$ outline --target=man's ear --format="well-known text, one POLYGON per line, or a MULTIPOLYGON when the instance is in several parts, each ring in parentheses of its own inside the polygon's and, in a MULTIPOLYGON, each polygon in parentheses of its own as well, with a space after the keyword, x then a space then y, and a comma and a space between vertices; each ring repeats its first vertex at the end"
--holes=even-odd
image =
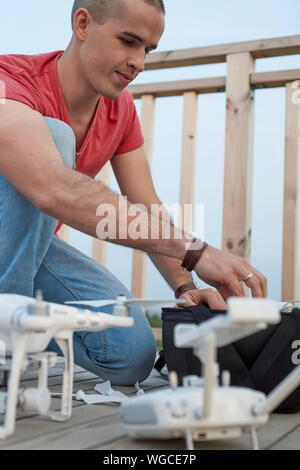
POLYGON ((76 37, 79 41, 83 42, 85 41, 88 29, 93 20, 91 15, 89 11, 84 8, 78 9, 74 17, 73 26, 74 33, 76 37))

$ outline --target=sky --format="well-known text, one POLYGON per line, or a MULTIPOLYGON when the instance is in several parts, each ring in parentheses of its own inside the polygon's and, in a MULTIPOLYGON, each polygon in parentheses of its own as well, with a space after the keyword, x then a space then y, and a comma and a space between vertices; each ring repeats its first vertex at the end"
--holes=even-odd
MULTIPOLYGON (((171 50, 294 35, 299 34, 300 0, 226 0, 203 1, 199 0, 165 0, 166 10, 166 29, 159 45, 158 51, 171 50)), ((284 134, 285 126, 285 89, 255 91, 255 131, 254 154, 253 213, 252 221, 253 235, 251 263, 268 277, 269 297, 279 301, 281 296, 281 269, 283 197, 284 134)), ((225 116, 226 98, 224 93, 199 96, 198 104, 196 181, 195 202, 205 205, 205 240, 216 247, 221 247, 225 130, 225 116)), ((52 0, 48 2, 37 0, 12 0, 1 5, 0 54, 34 54, 65 49, 71 36, 71 26, 70 17, 73 0, 52 0)), ((171 205, 179 201, 179 190, 183 99, 179 97, 158 99, 156 103, 156 113, 152 172, 156 189, 162 201, 171 205)), ((137 79, 135 84, 216 76, 225 76, 227 64, 217 64, 146 72, 137 79)), ((131 250, 109 244, 108 253, 108 268, 123 281, 126 286, 130 288, 131 264, 131 250)), ((170 289, 149 260, 147 270, 147 298, 160 298, 173 295, 170 289)), ((300 55, 277 58, 256 60, 256 72, 300 68, 300 55)), ((91 254, 92 241, 90 237, 71 230, 70 243, 87 254, 91 254)), ((118 190, 117 184, 114 180, 111 188, 118 190)), ((137 100, 136 105, 140 111, 140 104, 137 100)))

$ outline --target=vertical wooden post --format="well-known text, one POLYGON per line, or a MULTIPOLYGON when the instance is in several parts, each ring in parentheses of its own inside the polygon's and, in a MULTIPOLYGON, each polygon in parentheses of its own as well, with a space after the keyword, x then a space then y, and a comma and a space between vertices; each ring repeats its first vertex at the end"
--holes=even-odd
MULTIPOLYGON (((107 243, 94 237, 93 241, 92 258, 104 266, 106 266, 107 260, 107 243)), ((111 170, 111 166, 109 162, 108 161, 99 174, 96 178, 97 179, 102 181, 105 185, 110 186, 111 182, 112 171, 111 170)))
POLYGON ((68 225, 63 224, 60 228, 58 232, 58 237, 62 240, 67 243, 69 243, 70 237, 70 227, 66 226, 68 225))
POLYGON ((227 55, 227 79, 226 83, 227 99, 226 132, 226 139, 224 181, 223 232, 223 249, 250 259, 251 239, 252 184, 253 176, 253 139, 254 117, 254 102, 250 84, 250 73, 255 71, 255 60, 249 52, 227 55))
MULTIPOLYGON (((194 201, 195 180, 196 148, 197 111, 197 103, 198 97, 196 92, 186 92, 184 95, 183 131, 182 142, 181 179, 180 188, 180 204, 183 209, 184 204, 188 204, 193 205, 194 201)), ((186 212, 185 222, 183 228, 187 231, 192 232, 193 228, 193 209, 189 213, 186 212)))
MULTIPOLYGON (((155 103, 155 98, 151 95, 144 95, 141 100, 142 101, 141 120, 142 129, 145 141, 145 149, 148 159, 150 167, 152 163, 153 141, 154 125, 155 103)), ((141 298, 145 297, 146 291, 146 278, 147 256, 145 253, 135 250, 133 250, 132 271, 132 277, 131 290, 134 297, 141 298)))
POLYGON ((299 173, 300 141, 300 104, 292 100, 296 90, 291 83, 286 85, 286 125, 285 148, 284 197, 283 237, 282 281, 282 301, 292 300, 297 298, 297 246, 298 224, 298 196, 299 192, 298 187, 299 182, 298 177, 299 173))
POLYGON ((69 230, 70 230, 68 226, 64 224, 63 224, 60 229, 58 233, 59 238, 67 243, 69 242, 69 230))

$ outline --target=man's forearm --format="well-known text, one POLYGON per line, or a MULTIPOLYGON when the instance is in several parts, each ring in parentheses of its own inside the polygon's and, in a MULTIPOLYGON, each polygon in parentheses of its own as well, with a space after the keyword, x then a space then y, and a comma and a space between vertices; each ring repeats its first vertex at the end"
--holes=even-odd
POLYGON ((180 260, 184 258, 187 246, 193 239, 192 234, 187 234, 173 226, 172 222, 161 219, 144 210, 140 210, 126 199, 114 193, 102 183, 70 169, 66 168, 55 185, 50 202, 42 210, 66 224, 91 236, 101 238, 113 243, 133 248, 150 253, 162 255, 180 260), (137 217, 138 213, 139 224, 143 229, 143 238, 134 239, 131 233, 132 223, 137 217), (98 230, 103 216, 107 221, 107 230, 98 230))
POLYGON ((188 283, 193 282, 193 278, 191 274, 181 268, 181 261, 179 260, 160 255, 149 253, 149 256, 153 263, 162 275, 171 288, 175 291, 181 286, 188 283))

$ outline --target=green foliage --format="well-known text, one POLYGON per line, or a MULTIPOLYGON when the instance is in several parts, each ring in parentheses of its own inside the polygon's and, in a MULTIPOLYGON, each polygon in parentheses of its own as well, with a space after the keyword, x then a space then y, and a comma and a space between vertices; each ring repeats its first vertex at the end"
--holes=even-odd
MULTIPOLYGON (((152 329, 153 328, 162 328, 162 322, 161 318, 158 317, 160 316, 153 316, 149 315, 146 311, 146 317, 152 329)), ((156 340, 156 348, 158 352, 162 350, 163 348, 162 341, 160 340, 156 340)))
POLYGON ((161 328, 162 326, 162 319, 157 316, 151 316, 147 313, 146 312, 146 317, 149 323, 152 328, 161 328))

